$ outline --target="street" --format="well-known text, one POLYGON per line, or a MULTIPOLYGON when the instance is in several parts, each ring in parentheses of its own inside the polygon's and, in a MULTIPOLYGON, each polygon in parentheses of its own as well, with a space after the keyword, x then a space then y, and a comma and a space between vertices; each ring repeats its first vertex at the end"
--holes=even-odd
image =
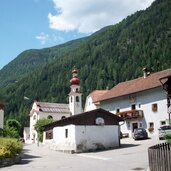
POLYGON ((0 169, 3 171, 31 171, 29 170, 37 171, 41 170, 42 171, 61 171, 65 170, 76 171, 97 171, 95 170, 102 171, 146 171, 148 167, 148 147, 156 144, 160 142, 156 136, 150 139, 135 141, 131 138, 125 138, 121 140, 121 148, 98 152, 83 153, 77 154, 69 154, 50 150, 47 146, 40 144, 39 147, 34 144, 25 144, 23 158, 20 164, 15 165, 3 168, 0 169))

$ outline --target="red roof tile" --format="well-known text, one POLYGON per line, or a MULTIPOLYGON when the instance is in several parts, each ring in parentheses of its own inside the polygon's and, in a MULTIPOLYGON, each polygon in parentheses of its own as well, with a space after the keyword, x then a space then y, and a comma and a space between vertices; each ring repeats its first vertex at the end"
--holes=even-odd
POLYGON ((142 77, 132 80, 120 83, 114 87, 98 99, 98 101, 103 101, 109 99, 118 97, 131 94, 150 89, 162 86, 162 85, 159 80, 161 78, 166 76, 171 75, 171 69, 167 69, 159 72, 154 73, 146 77, 147 78, 142 77))
POLYGON ((98 101, 99 98, 109 91, 110 90, 95 90, 91 93, 90 94, 89 96, 91 96, 93 101, 94 102, 98 101))

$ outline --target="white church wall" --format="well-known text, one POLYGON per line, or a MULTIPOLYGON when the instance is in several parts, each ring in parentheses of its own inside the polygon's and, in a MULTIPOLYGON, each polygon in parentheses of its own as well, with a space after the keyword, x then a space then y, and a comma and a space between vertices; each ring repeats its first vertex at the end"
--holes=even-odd
POLYGON ((76 126, 76 144, 77 148, 76 152, 91 151, 91 150, 106 149, 110 148, 119 147, 119 126, 115 125, 110 126, 106 125, 108 126, 103 125, 105 126, 76 126))
POLYGON ((0 128, 4 129, 3 128, 4 122, 4 110, 0 109, 0 128))

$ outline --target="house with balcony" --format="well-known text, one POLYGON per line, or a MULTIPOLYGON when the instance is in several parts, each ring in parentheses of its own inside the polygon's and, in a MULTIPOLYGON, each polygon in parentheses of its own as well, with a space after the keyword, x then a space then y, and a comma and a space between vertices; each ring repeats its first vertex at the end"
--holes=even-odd
POLYGON ((152 74, 148 73, 146 68, 144 68, 144 76, 130 81, 122 82, 115 86, 110 90, 103 95, 96 101, 94 101, 94 104, 98 103, 98 106, 106 110, 123 118, 125 122, 121 125, 121 129, 122 133, 130 134, 128 136, 132 136, 134 129, 144 127, 148 132, 150 137, 158 134, 158 128, 163 125, 169 124, 170 119, 168 113, 168 95, 164 88, 164 84, 167 89, 170 90, 171 85, 167 78, 171 75, 171 69, 169 69, 158 72, 152 74), (163 82, 161 82, 161 77, 162 79, 163 82))

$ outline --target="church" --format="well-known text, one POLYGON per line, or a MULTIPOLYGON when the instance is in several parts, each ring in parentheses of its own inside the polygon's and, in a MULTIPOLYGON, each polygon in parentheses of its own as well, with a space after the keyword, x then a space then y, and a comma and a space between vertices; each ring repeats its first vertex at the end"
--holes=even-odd
POLYGON ((34 102, 32 108, 30 112, 30 123, 29 133, 25 131, 25 141, 32 143, 37 143, 38 139, 37 132, 34 127, 35 123, 40 119, 45 118, 53 118, 54 122, 45 126, 44 125, 44 130, 43 143, 48 145, 52 148, 59 151, 76 152, 82 152, 95 150, 100 149, 107 149, 117 147, 119 147, 120 143, 120 129, 119 122, 123 121, 121 118, 103 109, 98 109, 92 110, 88 112, 83 112, 82 107, 82 94, 80 91, 80 81, 78 77, 78 70, 73 68, 72 73, 72 77, 70 83, 69 104, 57 103, 34 102), (30 135, 29 137, 26 135, 30 135))

